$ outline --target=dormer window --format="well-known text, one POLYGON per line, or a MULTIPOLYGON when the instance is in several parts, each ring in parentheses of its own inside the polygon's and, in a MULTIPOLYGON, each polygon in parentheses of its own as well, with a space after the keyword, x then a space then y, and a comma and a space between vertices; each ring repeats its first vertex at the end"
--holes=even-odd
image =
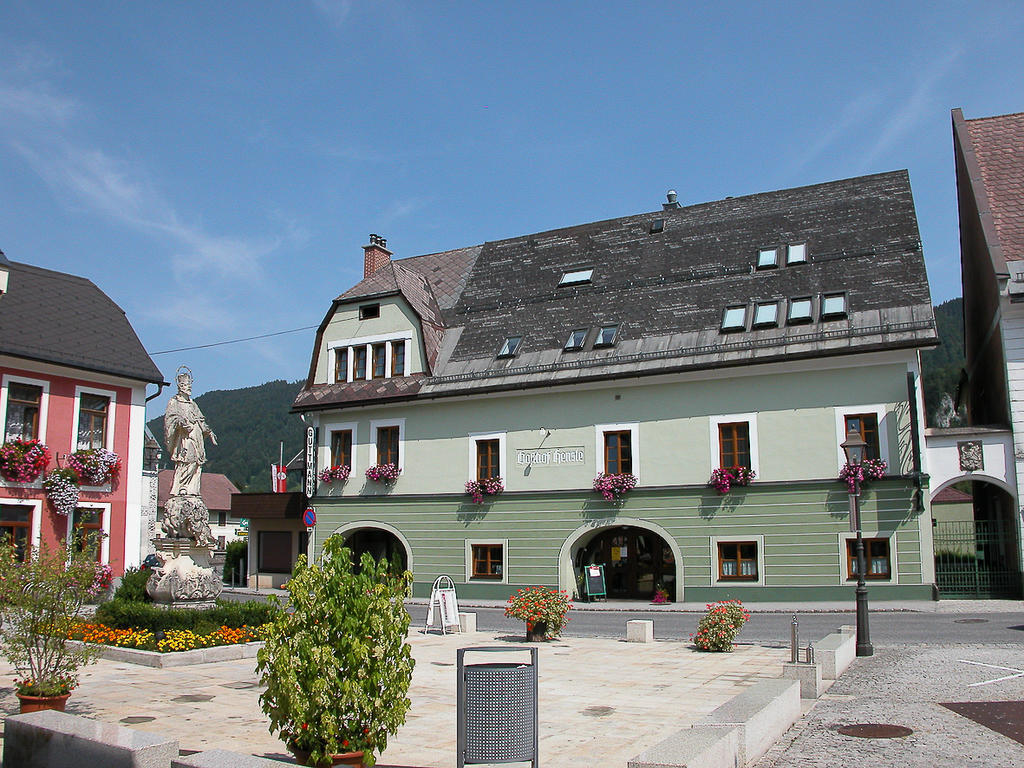
POLYGON ((809 323, 813 320, 812 313, 812 299, 809 297, 791 298, 789 304, 789 310, 787 318, 787 323, 792 325, 795 324, 809 323))
POLYGON ((574 329, 570 334, 565 344, 564 349, 565 351, 569 351, 582 349, 587 335, 587 329, 574 329))
POLYGON ((592 276, 593 268, 587 268, 573 271, 565 272, 559 282, 559 286, 573 285, 585 283, 590 283, 592 276))
POLYGON ((408 376, 408 366, 407 357, 412 339, 408 336, 391 338, 377 336, 352 339, 337 346, 332 346, 334 366, 333 376, 335 382, 341 383, 408 376))
POLYGON ((505 339, 497 355, 498 358, 506 358, 515 356, 520 348, 522 341, 522 336, 510 336, 505 339))
POLYGON ((788 246, 787 253, 787 265, 792 265, 807 262, 806 244, 801 244, 792 244, 788 246))
POLYGON ((604 347, 613 346, 616 340, 618 325, 606 325, 599 328, 593 347, 604 347))
POLYGON ((759 302, 755 308, 753 323, 753 327, 757 328, 772 327, 778 325, 778 302, 773 301, 771 302, 759 302))
POLYGON ((770 269, 778 267, 778 248, 773 247, 760 249, 758 253, 757 266, 757 270, 770 269))
POLYGON ((665 220, 660 218, 652 221, 650 225, 649 232, 650 234, 654 234, 659 233, 664 231, 665 220))
POLYGON ((734 305, 726 308, 724 312, 721 327, 721 332, 732 332, 745 330, 746 324, 746 305, 734 305))
POLYGON ((363 305, 359 307, 359 320, 376 319, 380 317, 380 307, 379 303, 373 304, 363 305))
POLYGON ((847 313, 846 306, 846 298, 845 293, 830 293, 822 295, 821 306, 821 318, 824 320, 839 319, 845 317, 847 313))

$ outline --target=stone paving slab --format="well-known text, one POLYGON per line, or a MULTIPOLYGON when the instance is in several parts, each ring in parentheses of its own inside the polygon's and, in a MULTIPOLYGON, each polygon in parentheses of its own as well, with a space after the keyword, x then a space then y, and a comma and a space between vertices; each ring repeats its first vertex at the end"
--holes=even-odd
MULTIPOLYGON (((539 645, 541 764, 572 768, 625 765, 628 759, 663 739, 665 735, 693 723, 757 680, 778 677, 789 650, 743 644, 730 654, 699 653, 687 643, 672 641, 638 644, 595 638, 566 638, 539 645)), ((270 734, 258 701, 260 692, 253 659, 244 659, 193 666, 158 669, 105 660, 82 670, 81 684, 69 700, 67 711, 177 739, 182 749, 205 750, 217 748, 282 759, 287 757, 282 743, 270 734)), ((380 758, 381 765, 445 768, 455 765, 455 731, 456 651, 457 647, 497 645, 525 646, 519 638, 483 633, 468 635, 425 635, 418 628, 409 633, 416 663, 410 695, 413 705, 406 723, 380 758)), ((17 712, 11 667, 0 661, 0 705, 7 714, 17 712)))

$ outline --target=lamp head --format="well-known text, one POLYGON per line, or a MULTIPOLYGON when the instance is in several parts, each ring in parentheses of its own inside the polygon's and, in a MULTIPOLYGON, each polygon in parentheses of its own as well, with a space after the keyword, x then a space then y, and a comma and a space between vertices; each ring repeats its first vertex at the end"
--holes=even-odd
POLYGON ((860 465, 864 459, 866 454, 867 443, 863 439, 858 431, 851 429, 848 433, 846 439, 841 445, 846 457, 848 463, 855 466, 860 465))

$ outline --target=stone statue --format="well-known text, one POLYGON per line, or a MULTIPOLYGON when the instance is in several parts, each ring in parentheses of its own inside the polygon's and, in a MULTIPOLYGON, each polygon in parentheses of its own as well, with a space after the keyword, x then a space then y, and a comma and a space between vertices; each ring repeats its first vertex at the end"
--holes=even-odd
POLYGON ((206 423, 205 418, 198 406, 191 398, 193 376, 187 367, 180 366, 176 378, 178 393, 169 400, 165 413, 164 427, 166 447, 175 466, 173 482, 170 492, 171 496, 187 495, 200 496, 202 466, 206 460, 204 437, 208 436, 213 444, 217 444, 216 436, 206 423))

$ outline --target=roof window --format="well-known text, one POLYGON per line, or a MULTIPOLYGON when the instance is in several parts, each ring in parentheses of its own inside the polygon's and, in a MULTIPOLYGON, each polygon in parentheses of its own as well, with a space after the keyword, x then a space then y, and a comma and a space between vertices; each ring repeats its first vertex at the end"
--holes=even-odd
POLYGON ((778 267, 778 248, 773 247, 759 249, 757 263, 757 269, 769 269, 778 267))
POLYGON ((618 325, 606 325, 599 328, 593 347, 604 347, 613 346, 616 340, 618 325))
POLYGON ((805 242, 800 244, 792 244, 787 247, 787 265, 792 265, 802 263, 806 263, 807 259, 806 246, 805 242))
POLYGON ((809 297, 794 298, 789 300, 789 310, 787 320, 787 324, 793 324, 810 323, 812 320, 812 299, 809 297))
POLYGON ((737 305, 728 307, 724 311, 721 327, 721 332, 740 331, 745 330, 746 322, 746 305, 737 305))
POLYGON ((565 351, 569 351, 582 349, 587 335, 587 329, 574 329, 570 334, 565 344, 564 349, 565 351))
POLYGON ((517 354, 522 342, 522 336, 510 336, 505 339, 497 355, 498 358, 505 358, 512 357, 517 354))
POLYGON ((363 305, 359 307, 359 320, 375 319, 380 317, 380 304, 369 304, 367 305, 363 305))
POLYGON ((756 305, 753 320, 753 327, 775 327, 778 323, 778 301, 772 301, 770 302, 760 302, 756 305))
POLYGON ((664 231, 665 220, 660 218, 652 221, 650 225, 649 232, 651 234, 659 233, 664 231))
POLYGON ((570 285, 590 282, 594 268, 587 268, 585 269, 565 272, 559 282, 559 286, 570 285))
POLYGON ((836 319, 845 317, 847 313, 846 308, 846 298, 845 293, 830 293, 822 295, 821 306, 821 316, 823 320, 836 319))

